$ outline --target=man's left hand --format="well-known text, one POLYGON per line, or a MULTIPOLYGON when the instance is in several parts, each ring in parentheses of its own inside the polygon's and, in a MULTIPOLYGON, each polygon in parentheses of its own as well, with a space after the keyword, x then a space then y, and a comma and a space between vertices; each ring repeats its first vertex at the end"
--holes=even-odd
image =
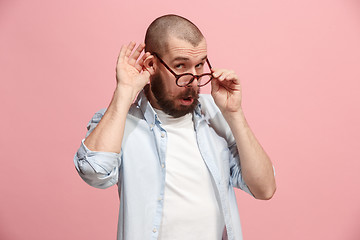
POLYGON ((211 82, 211 93, 213 97, 215 102, 220 109, 223 114, 229 114, 237 112, 241 110, 241 102, 242 98, 241 87, 239 78, 235 72, 231 70, 223 69, 212 69, 213 74, 213 78, 211 82))

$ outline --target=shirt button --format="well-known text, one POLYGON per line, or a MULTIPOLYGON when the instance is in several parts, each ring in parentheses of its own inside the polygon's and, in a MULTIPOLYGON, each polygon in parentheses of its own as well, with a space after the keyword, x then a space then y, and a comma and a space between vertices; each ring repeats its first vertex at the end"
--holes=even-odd
POLYGON ((158 200, 160 201, 164 198, 161 197, 159 197, 158 200))
POLYGON ((164 164, 161 165, 163 169, 165 166, 164 164))
POLYGON ((153 232, 156 233, 157 231, 156 227, 155 229, 154 227, 153 232))
POLYGON ((162 132, 161 135, 162 138, 166 137, 165 136, 165 132, 162 132))

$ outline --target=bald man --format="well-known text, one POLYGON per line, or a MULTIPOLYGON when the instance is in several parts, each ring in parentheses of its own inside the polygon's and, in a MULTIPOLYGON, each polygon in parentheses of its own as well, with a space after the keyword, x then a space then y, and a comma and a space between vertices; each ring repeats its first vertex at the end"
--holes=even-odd
POLYGON ((237 240, 243 239, 234 188, 241 189, 258 199, 271 199, 276 188, 272 163, 247 124, 241 105, 242 96, 239 79, 234 71, 220 68, 212 68, 207 53, 206 40, 198 28, 190 21, 182 17, 174 15, 166 15, 156 19, 148 28, 144 43, 137 46, 134 42, 121 47, 116 69, 117 85, 108 108, 96 113, 88 124, 88 132, 74 158, 74 163, 79 174, 89 185, 99 188, 106 188, 117 184, 120 201, 118 240, 141 240, 150 239, 173 240, 179 239, 214 240, 226 239, 237 240), (211 95, 199 94, 200 88, 211 82, 211 95))

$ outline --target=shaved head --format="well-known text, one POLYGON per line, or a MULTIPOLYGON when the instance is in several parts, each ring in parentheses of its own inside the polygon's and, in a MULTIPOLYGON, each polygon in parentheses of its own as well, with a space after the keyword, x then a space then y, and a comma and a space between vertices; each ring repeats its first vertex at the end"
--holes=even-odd
POLYGON ((169 37, 174 37, 179 39, 184 40, 190 43, 194 46, 197 46, 204 38, 204 37, 200 30, 192 22, 187 19, 180 16, 174 15, 164 15, 154 20, 150 25, 147 30, 145 38, 145 51, 150 53, 155 52, 162 55, 167 51, 168 47, 168 41, 169 37))

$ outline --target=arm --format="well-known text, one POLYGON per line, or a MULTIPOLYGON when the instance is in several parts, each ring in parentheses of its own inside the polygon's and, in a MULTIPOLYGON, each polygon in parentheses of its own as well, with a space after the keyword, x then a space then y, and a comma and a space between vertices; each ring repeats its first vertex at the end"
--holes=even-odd
POLYGON ((144 44, 139 45, 132 55, 131 55, 136 43, 131 43, 127 46, 123 46, 120 52, 116 68, 117 86, 110 104, 106 112, 102 111, 95 114, 88 126, 88 133, 86 138, 81 145, 74 157, 74 163, 79 174, 85 182, 94 187, 101 188, 107 188, 117 183, 118 179, 118 169, 121 163, 121 159, 119 154, 121 150, 121 145, 124 132, 126 117, 131 104, 138 93, 148 81, 150 74, 146 71, 142 71, 144 61, 150 54, 144 54, 142 58, 138 60, 139 57, 144 48, 144 44))
POLYGON ((93 151, 98 151, 120 153, 122 140, 124 132, 126 117, 129 109, 138 92, 144 87, 149 80, 150 74, 146 71, 142 71, 144 59, 150 54, 148 53, 144 54, 142 58, 138 61, 137 61, 145 46, 144 44, 140 44, 135 51, 131 54, 135 46, 135 42, 131 42, 128 46, 122 46, 119 56, 116 69, 117 86, 110 104, 107 110, 97 126, 85 140, 84 143, 87 147, 93 151))
POLYGON ((241 105, 242 96, 241 93, 241 86, 237 75, 232 71, 221 69, 212 69, 214 78, 211 83, 212 87, 211 93, 217 106, 218 106, 230 127, 235 139, 240 158, 240 163, 244 180, 256 199, 270 199, 275 192, 276 186, 272 164, 269 158, 255 137, 246 120, 241 105))

